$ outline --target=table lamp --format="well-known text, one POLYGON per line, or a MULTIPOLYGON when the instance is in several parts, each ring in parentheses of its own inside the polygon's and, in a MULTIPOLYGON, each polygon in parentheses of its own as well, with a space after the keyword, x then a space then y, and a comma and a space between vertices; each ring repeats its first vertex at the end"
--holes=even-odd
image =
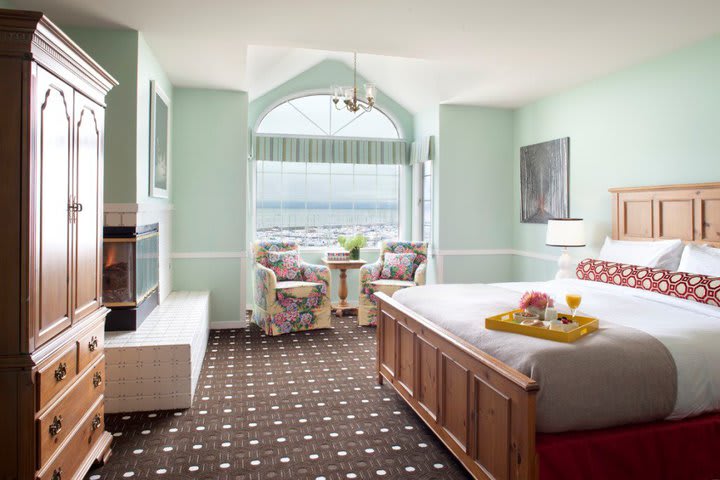
POLYGON ((568 252, 568 247, 585 247, 584 226, 583 219, 573 218, 561 218, 548 220, 546 239, 546 245, 558 247, 562 247, 562 253, 558 261, 558 271, 555 277, 557 279, 574 278, 574 273, 572 267, 572 261, 568 252))

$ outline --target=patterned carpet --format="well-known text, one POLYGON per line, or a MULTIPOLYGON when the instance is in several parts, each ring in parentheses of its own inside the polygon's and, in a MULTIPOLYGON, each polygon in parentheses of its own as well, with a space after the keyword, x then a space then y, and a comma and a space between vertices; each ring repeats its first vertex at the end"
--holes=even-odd
POLYGON ((126 478, 219 479, 251 480, 268 479, 358 479, 381 478, 461 479, 470 478, 433 434, 388 385, 381 387, 375 384, 375 329, 358 327, 354 317, 333 318, 334 329, 267 338, 259 329, 212 331, 193 407, 187 410, 108 415, 106 427, 114 435, 113 454, 105 466, 91 471, 86 478, 93 480, 110 480, 126 478))

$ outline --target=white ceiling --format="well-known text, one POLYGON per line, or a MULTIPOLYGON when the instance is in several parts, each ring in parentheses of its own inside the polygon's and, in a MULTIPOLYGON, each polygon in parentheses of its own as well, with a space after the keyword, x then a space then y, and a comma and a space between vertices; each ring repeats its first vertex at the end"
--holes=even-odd
POLYGON ((326 58, 338 58, 350 63, 350 55, 333 53, 359 51, 360 72, 414 113, 436 103, 459 103, 517 107, 535 99, 720 33, 720 0, 597 0, 593 2, 572 0, 448 0, 366 0, 360 3, 346 0, 12 0, 20 8, 40 10, 62 25, 139 29, 175 85, 247 90, 253 98, 326 58))

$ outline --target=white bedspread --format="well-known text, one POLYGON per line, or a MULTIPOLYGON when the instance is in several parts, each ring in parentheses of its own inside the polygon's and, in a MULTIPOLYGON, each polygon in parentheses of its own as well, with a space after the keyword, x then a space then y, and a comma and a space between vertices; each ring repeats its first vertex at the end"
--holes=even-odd
POLYGON ((582 280, 554 280, 549 282, 527 283, 502 283, 495 286, 519 292, 538 290, 551 294, 562 310, 569 311, 565 305, 564 296, 569 291, 582 293, 583 298, 579 313, 599 318, 601 323, 603 319, 646 332, 662 342, 671 354, 677 367, 678 393, 674 410, 669 419, 680 419, 712 411, 720 411, 720 308, 636 289, 582 280))

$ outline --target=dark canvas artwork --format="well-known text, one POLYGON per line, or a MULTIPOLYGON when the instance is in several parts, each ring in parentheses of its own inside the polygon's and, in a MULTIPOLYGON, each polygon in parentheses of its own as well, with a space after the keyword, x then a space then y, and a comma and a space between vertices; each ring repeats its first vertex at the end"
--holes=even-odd
POLYGON ((567 137, 537 144, 521 147, 521 223, 547 223, 549 219, 569 217, 568 169, 569 147, 569 137, 567 137))

